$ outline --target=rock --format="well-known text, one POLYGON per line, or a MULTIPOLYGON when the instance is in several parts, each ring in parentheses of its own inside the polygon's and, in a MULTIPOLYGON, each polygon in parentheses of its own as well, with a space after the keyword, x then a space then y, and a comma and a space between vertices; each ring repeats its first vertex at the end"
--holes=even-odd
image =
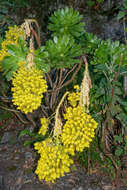
POLYGON ((73 190, 84 190, 84 188, 82 187, 78 187, 76 188, 71 189, 73 190))
POLYGON ((112 185, 106 185, 101 188, 104 190, 115 190, 115 187, 114 189, 112 185))
POLYGON ((25 160, 27 160, 31 158, 32 158, 32 153, 30 152, 25 152, 25 160))
POLYGON ((48 185, 40 184, 24 184, 21 189, 22 190, 49 190, 49 186, 48 185))
POLYGON ((31 126, 29 129, 30 132, 33 132, 34 130, 34 126, 31 126))
POLYGON ((127 190, 127 186, 122 186, 118 189, 121 190, 127 190))
POLYGON ((0 190, 4 190, 4 181, 3 176, 0 175, 0 190))
POLYGON ((10 142, 15 140, 12 132, 5 132, 0 142, 0 144, 2 144, 10 142))
POLYGON ((96 186, 97 187, 93 187, 93 190, 102 190, 100 187, 96 186))
POLYGON ((83 187, 79 187, 78 190, 83 190, 83 187))
POLYGON ((93 188, 89 187, 88 190, 93 190, 93 188))
POLYGON ((97 186, 91 186, 93 187, 89 187, 88 190, 101 190, 101 188, 97 186))

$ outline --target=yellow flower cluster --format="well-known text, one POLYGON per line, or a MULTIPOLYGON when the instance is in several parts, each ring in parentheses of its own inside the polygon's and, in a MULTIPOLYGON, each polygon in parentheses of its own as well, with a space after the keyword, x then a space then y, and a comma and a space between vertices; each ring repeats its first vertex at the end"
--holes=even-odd
POLYGON ((26 62, 24 61, 19 61, 18 64, 19 67, 25 66, 26 64, 26 62))
MULTIPOLYGON (((89 147, 90 143, 92 140, 95 134, 95 129, 97 128, 97 124, 95 120, 89 115, 84 111, 84 107, 79 105, 78 103, 80 99, 79 85, 77 85, 73 88, 77 91, 73 93, 69 93, 68 98, 68 100, 71 106, 70 105, 67 109, 66 107, 66 113, 64 114, 65 124, 64 124, 60 134, 59 134, 58 138, 54 139, 54 141, 50 138, 48 138, 44 141, 35 143, 35 149, 39 151, 38 152, 40 155, 40 159, 39 159, 35 173, 39 176, 39 180, 44 180, 53 182, 58 178, 65 175, 63 174, 68 171, 69 173, 71 164, 73 164, 73 160, 71 159, 75 154, 77 150, 77 152, 81 152, 83 151, 85 147, 89 147)), ((41 122, 42 126, 39 132, 39 134, 45 134, 47 129, 47 119, 45 118, 41 118, 41 122)))
POLYGON ((40 119, 41 123, 41 127, 38 133, 39 134, 43 135, 44 136, 46 134, 48 126, 48 120, 44 117, 40 119))
POLYGON ((10 30, 6 31, 6 36, 5 34, 6 40, 11 40, 15 42, 16 44, 18 41, 19 37, 23 36, 24 38, 24 32, 23 28, 19 27, 15 25, 13 26, 15 27, 9 27, 9 29, 10 30))
MULTIPOLYGON (((2 47, 0 51, 0 62, 2 61, 5 56, 9 56, 9 54, 7 50, 7 47, 6 46, 10 44, 15 44, 15 46, 18 42, 18 38, 21 36, 24 36, 24 30, 19 27, 15 25, 14 27, 9 27, 9 29, 10 30, 6 31, 5 40, 2 42, 1 47, 2 47)), ((0 67, 1 69, 1 65, 0 67)))
POLYGON ((42 142, 39 142, 35 143, 35 149, 38 150, 39 155, 40 153, 40 158, 38 162, 37 168, 35 172, 38 176, 40 181, 41 180, 44 180, 49 181, 53 183, 54 183, 56 179, 64 175, 65 172, 69 172, 70 170, 69 168, 72 163, 73 165, 73 161, 66 152, 63 146, 59 144, 54 144, 51 138, 49 138, 42 142))
POLYGON ((97 124, 96 122, 91 116, 84 112, 84 108, 82 106, 78 106, 73 108, 72 107, 68 107, 64 116, 65 120, 67 120, 64 126, 63 125, 63 130, 61 136, 63 145, 65 146, 67 152, 73 155, 75 151, 79 151, 82 152, 85 147, 89 147, 89 145, 93 138, 95 134, 94 130, 97 128, 97 124))
POLYGON ((2 61, 5 56, 9 56, 9 53, 7 51, 6 45, 8 45, 12 43, 12 41, 10 40, 4 40, 1 45, 2 49, 0 51, 0 61, 2 61))
POLYGON ((75 85, 74 88, 74 89, 79 90, 80 89, 79 85, 75 85))
POLYGON ((21 67, 15 74, 14 72, 14 78, 13 76, 12 82, 13 88, 12 86, 13 98, 13 103, 18 106, 17 108, 26 114, 29 112, 31 112, 36 109, 40 106, 42 97, 43 97, 43 93, 46 92, 47 87, 46 82, 43 78, 43 74, 42 71, 38 70, 34 67, 32 67, 29 69, 25 67, 21 67))
MULTIPOLYGON (((77 106, 77 103, 80 99, 80 92, 76 91, 78 92, 75 92, 69 93, 68 98, 68 102, 69 100, 70 105, 74 107, 77 106)), ((76 86, 76 88, 77 88, 77 87, 76 86)))

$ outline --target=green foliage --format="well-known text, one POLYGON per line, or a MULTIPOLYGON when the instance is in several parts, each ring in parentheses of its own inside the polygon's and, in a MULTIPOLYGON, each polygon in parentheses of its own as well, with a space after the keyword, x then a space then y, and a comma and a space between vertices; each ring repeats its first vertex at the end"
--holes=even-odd
POLYGON ((77 37, 81 36, 81 35, 84 30, 84 23, 80 22, 83 17, 79 15, 78 11, 75 11, 71 8, 66 7, 65 9, 60 9, 53 14, 52 14, 50 18, 49 17, 50 22, 48 26, 48 30, 49 28, 53 33, 52 32, 53 39, 47 41, 45 47, 44 46, 39 49, 41 50, 36 50, 35 53, 35 62, 38 68, 45 69, 45 72, 47 72, 52 68, 60 69, 61 68, 71 68, 75 63, 79 63, 81 61, 77 58, 82 55, 82 48, 78 41, 77 41, 73 38, 77 37))
POLYGON ((49 72, 50 68, 50 65, 48 63, 48 53, 49 52, 45 51, 45 47, 43 46, 41 46, 41 47, 36 50, 35 49, 34 56, 34 61, 37 67, 37 68, 42 70, 46 73, 49 72))
POLYGON ((88 2, 88 6, 92 7, 93 5, 94 7, 95 3, 93 0, 89 0, 88 2))
POLYGON ((5 78, 2 74, 1 72, 0 74, 0 96, 4 96, 2 95, 5 94, 7 95, 10 88, 10 84, 8 84, 5 78))
MULTIPOLYGON (((111 40, 105 40, 107 41, 102 41, 99 45, 95 52, 93 58, 93 62, 92 60, 91 64, 95 65, 99 64, 98 65, 104 64, 108 64, 110 70, 110 67, 112 67, 112 65, 116 65, 118 66, 121 61, 122 66, 127 64, 127 55, 126 46, 124 44, 120 44, 120 42, 119 41, 111 42, 111 40)), ((104 71, 104 69, 103 67, 101 70, 101 72, 103 68, 104 71)), ((99 70, 98 68, 97 73, 99 70)))
POLYGON ((116 156, 121 158, 124 154, 125 156, 127 152, 127 139, 126 135, 121 133, 122 134, 116 135, 114 136, 114 140, 117 145, 117 146, 115 150, 115 154, 116 156))
POLYGON ((10 55, 11 56, 6 56, 2 61, 1 63, 3 71, 3 74, 6 76, 7 80, 11 80, 12 77, 14 72, 17 71, 18 67, 19 69, 18 62, 22 61, 26 61, 26 57, 28 52, 28 48, 24 45, 24 41, 21 37, 18 42, 18 45, 14 45, 14 44, 7 45, 8 51, 8 52, 10 55))
POLYGON ((117 16, 118 21, 119 20, 125 17, 126 13, 123 11, 119 11, 118 15, 117 16))
POLYGON ((126 8, 127 10, 127 0, 124 0, 123 3, 124 8, 126 8))
MULTIPOLYGON (((120 46, 119 42, 112 42, 110 40, 106 41, 102 41, 102 42, 95 51, 92 59, 90 63, 93 67, 92 72, 96 74, 93 74, 93 88, 91 92, 92 100, 91 98, 91 103, 95 106, 96 104, 97 110, 98 112, 102 110, 102 105, 105 107, 104 114, 106 113, 106 110, 111 101, 111 99, 115 76, 118 71, 118 67, 120 63, 120 72, 125 71, 127 67, 126 65, 127 61, 127 55, 126 46, 122 44, 120 46)), ((111 113, 110 113, 112 117, 115 117, 121 121, 123 126, 127 123, 126 116, 125 118, 126 112, 125 107, 127 106, 126 102, 126 98, 127 97, 123 98, 123 93, 124 93, 122 85, 122 77, 119 72, 119 78, 115 83, 114 94, 112 102, 111 113)))
POLYGON ((95 3, 101 4, 104 0, 95 0, 97 1, 93 0, 88 0, 87 4, 88 2, 88 6, 92 7, 96 4, 95 3))
POLYGON ((14 9, 17 8, 27 7, 28 8, 30 6, 28 2, 28 0, 9 0, 9 2, 14 9))
MULTIPOLYGON (((126 45, 122 44, 118 41, 113 42, 110 40, 101 40, 92 34, 84 33, 80 39, 80 43, 82 46, 83 50, 86 55, 89 65, 89 69, 92 82, 92 88, 90 94, 90 112, 93 116, 98 122, 98 127, 97 131, 98 135, 98 138, 102 138, 104 128, 107 127, 109 131, 107 132, 110 137, 112 137, 111 141, 106 140, 107 144, 109 143, 110 150, 113 155, 116 163, 119 166, 123 165, 121 159, 126 154, 127 148, 126 138, 127 112, 127 98, 124 92, 123 85, 123 81, 124 73, 126 73, 127 67, 127 49, 126 45), (104 125, 107 119, 107 126, 104 125), (112 143, 112 147, 110 147, 110 143, 112 143), (117 132, 114 130, 118 130, 117 132)), ((88 151, 84 150, 84 153, 79 156, 79 161, 88 167, 88 151)), ((112 171, 112 174, 115 178, 115 172, 113 164, 110 158, 106 164, 108 173, 112 171)), ((93 158, 90 152, 89 160, 93 158)), ((93 155, 96 159, 96 156, 93 150, 93 155)), ((101 151, 104 153, 103 146, 101 151)), ((79 79, 82 74, 79 74, 79 79)), ((89 151, 91 152, 91 146, 89 151)))
POLYGON ((30 137, 30 139, 25 141, 23 144, 25 146, 29 145, 33 145, 36 141, 41 141, 45 139, 46 137, 47 139, 47 134, 44 136, 41 135, 34 132, 32 132, 26 129, 25 129, 21 131, 18 137, 19 138, 25 135, 26 136, 30 137))
POLYGON ((98 36, 96 36, 91 33, 89 33, 85 32, 81 37, 79 40, 80 40, 79 43, 80 43, 82 47, 84 52, 89 56, 90 56, 90 60, 91 58, 94 54, 95 50, 99 47, 98 46, 101 42, 101 40, 96 37, 98 36))
POLYGON ((66 35, 65 35, 58 37, 56 36, 52 39, 54 40, 48 40, 46 44, 46 49, 48 53, 48 61, 51 67, 58 68, 71 68, 75 63, 79 63, 81 61, 78 59, 76 59, 76 57, 81 55, 82 53, 81 46, 77 44, 76 44, 74 39, 66 35))
POLYGON ((88 169, 88 167, 93 168, 95 167, 96 163, 103 163, 103 161, 101 157, 100 150, 99 152, 98 145, 99 141, 97 140, 100 140, 96 137, 93 141, 90 146, 90 148, 86 149, 84 149, 84 151, 80 153, 77 153, 77 157, 80 164, 84 166, 88 169), (91 164, 90 165, 90 166, 87 165, 91 164), (91 163, 88 163, 89 162, 91 163))
POLYGON ((105 0, 97 0, 98 3, 101 3, 105 0))
POLYGON ((115 169, 114 169, 112 161, 108 158, 107 157, 104 161, 103 166, 103 172, 104 172, 109 175, 112 179, 115 179, 116 173, 115 174, 115 169))
POLYGON ((3 40, 3 39, 0 35, 0 50, 1 48, 1 44, 3 40))
POLYGON ((119 14, 118 12, 117 19, 119 20, 124 19, 127 15, 126 13, 127 9, 127 0, 123 0, 123 5, 120 9, 119 14))
POLYGON ((64 9, 60 9, 53 14, 51 16, 49 19, 51 23, 49 23, 48 28, 49 30, 53 32, 53 36, 66 35, 70 35, 74 37, 78 37, 81 36, 81 35, 84 30, 84 26, 85 26, 84 22, 81 22, 81 21, 83 17, 81 14, 80 16, 78 11, 74 11, 73 8, 69 8, 67 7, 64 9))
POLYGON ((15 8, 28 7, 29 7, 29 5, 28 0, 5 0, 1 2, 1 4, 3 7, 5 13, 7 13, 7 8, 13 9, 14 11, 15 8))
POLYGON ((13 4, 13 0, 9 1, 10 0, 3 0, 5 1, 0 1, 0 33, 3 37, 3 35, 5 31, 6 29, 7 31, 8 26, 14 25, 15 23, 14 19, 10 16, 10 11, 14 11, 15 9, 15 5, 13 4))
POLYGON ((115 152, 115 155, 119 157, 120 156, 123 154, 123 150, 120 145, 118 146, 117 147, 117 148, 115 152))
POLYGON ((42 135, 37 134, 26 129, 25 129, 21 131, 19 135, 19 138, 24 135, 28 135, 28 136, 37 138, 37 139, 42 137, 42 135))

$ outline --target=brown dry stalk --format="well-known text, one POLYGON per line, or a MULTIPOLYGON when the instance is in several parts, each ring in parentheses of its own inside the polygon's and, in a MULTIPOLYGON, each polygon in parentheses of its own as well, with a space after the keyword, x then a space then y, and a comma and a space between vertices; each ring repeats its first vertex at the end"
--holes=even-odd
POLYGON ((47 73, 45 74, 49 82, 51 89, 53 86, 53 85, 50 75, 47 73))
POLYGON ((31 26, 31 30, 33 35, 34 36, 39 47, 41 46, 40 38, 39 37, 33 28, 31 26))
POLYGON ((60 69, 59 79, 58 86, 61 84, 62 78, 63 73, 64 69, 60 69))
POLYGON ((61 86, 69 75, 71 73, 72 73, 77 66, 76 64, 75 64, 72 69, 67 72, 63 80, 61 81, 60 86, 61 86))
POLYGON ((80 63, 77 68, 75 72, 73 74, 70 80, 69 80, 59 87, 53 90, 48 90, 48 93, 52 93, 52 92, 61 90, 63 88, 72 82, 77 74, 81 67, 82 63, 80 63))
POLYGON ((63 72, 62 68, 61 70, 58 75, 58 72, 56 78, 54 85, 53 83, 53 88, 52 90, 48 90, 47 93, 52 93, 50 97, 51 97, 50 100, 50 107, 53 111, 53 104, 55 108, 55 106, 57 102, 56 98, 57 100, 57 95, 58 95, 60 90, 72 82, 77 74, 81 67, 82 62, 80 62, 80 63, 75 71, 72 76, 71 79, 66 82, 62 85, 61 85, 63 81, 62 80, 62 76, 63 72), (60 83, 58 80, 60 77, 60 83))
POLYGON ((66 92, 63 96, 61 100, 60 101, 60 102, 57 107, 56 109, 55 122, 54 130, 53 135, 54 137, 60 134, 61 134, 62 130, 62 125, 63 125, 61 120, 59 112, 60 108, 64 101, 66 97, 69 93, 70 92, 66 92))
POLYGON ((0 106, 0 108, 1 108, 8 111, 13 112, 14 112, 14 113, 19 119, 22 123, 27 124, 28 124, 28 122, 23 120, 19 114, 22 113, 20 111, 13 109, 8 108, 3 106, 0 106))
MULTIPOLYGON (((51 94, 50 103, 50 108, 53 109, 54 102, 56 102, 56 97, 59 92, 56 93, 55 91, 51 94)), ((56 75, 56 79, 53 85, 53 91, 56 87, 57 88, 58 83, 59 79, 59 75, 57 71, 56 75)))
POLYGON ((39 47, 41 46, 40 35, 40 28, 38 23, 35 19, 34 22, 37 28, 38 32, 37 39, 38 39, 38 43, 39 47))

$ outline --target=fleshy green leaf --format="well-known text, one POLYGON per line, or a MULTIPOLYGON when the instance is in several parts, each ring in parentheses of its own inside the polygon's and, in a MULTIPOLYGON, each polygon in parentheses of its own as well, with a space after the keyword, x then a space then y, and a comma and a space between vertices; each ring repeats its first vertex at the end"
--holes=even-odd
POLYGON ((44 73, 46 73, 50 71, 50 64, 48 62, 48 53, 49 52, 45 51, 45 47, 43 46, 39 48, 34 52, 34 61, 35 63, 37 68, 41 70, 43 70, 44 73))
POLYGON ((18 45, 14 45, 14 44, 7 45, 8 52, 10 55, 11 56, 6 56, 2 61, 1 63, 4 76, 5 74, 7 79, 7 80, 11 80, 12 77, 14 72, 19 68, 18 63, 18 62, 22 61, 26 62, 26 57, 28 52, 28 48, 24 45, 24 41, 21 37, 18 42, 18 45))
POLYGON ((120 11, 117 16, 118 21, 119 20, 123 18, 125 18, 123 17, 127 14, 123 11, 120 11))
POLYGON ((46 50, 48 53, 48 63, 49 63, 51 67, 60 68, 71 68, 75 63, 79 63, 79 59, 76 57, 81 56, 82 52, 81 46, 77 44, 76 44, 74 39, 66 35, 61 36, 63 37, 57 37, 55 36, 53 40, 48 40, 46 44, 46 50))
POLYGON ((50 22, 48 26, 48 29, 53 32, 53 36, 61 36, 66 34, 67 35, 71 35, 75 37, 77 37, 81 36, 81 35, 84 30, 85 23, 81 21, 83 17, 82 15, 79 15, 78 11, 74 11, 73 8, 69 8, 67 7, 64 9, 60 9, 53 14, 51 16, 49 20, 50 20, 50 22))

